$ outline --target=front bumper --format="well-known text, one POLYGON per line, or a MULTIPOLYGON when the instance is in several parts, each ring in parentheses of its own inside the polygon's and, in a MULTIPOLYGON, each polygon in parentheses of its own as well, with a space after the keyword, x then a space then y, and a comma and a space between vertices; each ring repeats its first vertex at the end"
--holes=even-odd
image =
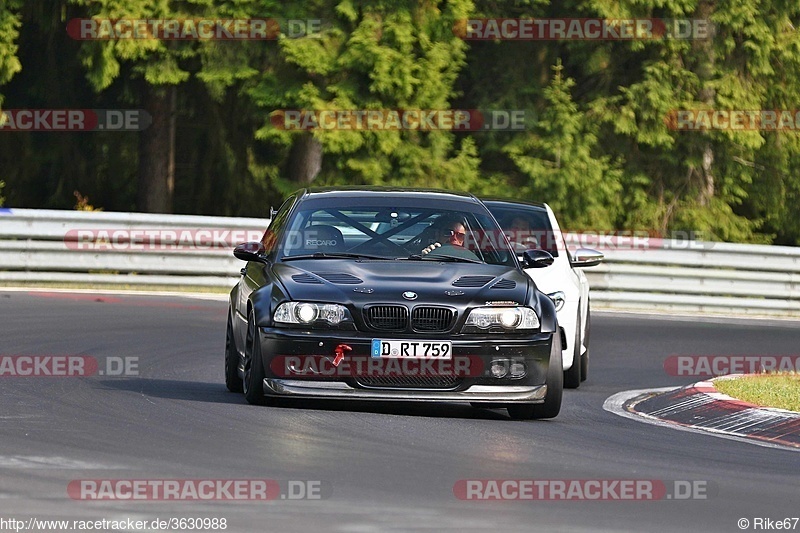
POLYGON ((527 386, 496 386, 474 385, 462 391, 411 389, 359 389, 340 381, 324 381, 296 380, 265 378, 264 383, 265 395, 282 397, 369 400, 408 401, 458 401, 504 403, 543 403, 547 392, 547 385, 527 386))
MULTIPOLYGON (((546 379, 554 333, 538 333, 522 336, 498 334, 474 335, 432 335, 373 334, 354 331, 259 328, 265 374, 264 393, 271 397, 331 398, 363 400, 428 401, 466 401, 499 403, 542 403, 547 393, 546 379), (372 338, 415 340, 449 340, 452 344, 452 361, 468 362, 467 371, 448 377, 445 384, 430 386, 430 380, 424 379, 407 382, 383 382, 370 381, 363 375, 358 373, 370 365, 357 362, 375 362, 371 356, 372 338), (525 364, 526 374, 521 377, 493 377, 490 371, 491 365, 498 360, 506 360, 525 364), (297 361, 299 358, 314 358, 325 363, 326 372, 295 373, 287 371, 286 361, 297 361), (350 348, 338 366, 333 367, 336 347, 344 344, 350 348)), ((387 358, 377 358, 386 363, 387 358)))

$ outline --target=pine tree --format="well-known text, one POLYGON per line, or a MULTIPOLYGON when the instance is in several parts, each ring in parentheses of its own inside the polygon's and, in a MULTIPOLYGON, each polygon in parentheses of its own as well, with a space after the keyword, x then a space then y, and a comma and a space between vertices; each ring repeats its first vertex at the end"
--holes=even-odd
POLYGON ((280 143, 287 147, 286 177, 282 186, 287 190, 312 181, 325 184, 401 184, 409 186, 435 186, 466 190, 480 185, 477 169, 478 161, 474 143, 468 138, 456 145, 456 135, 447 131, 337 131, 287 132, 273 128, 268 115, 279 109, 322 110, 373 110, 449 109, 454 95, 453 84, 464 62, 466 44, 453 33, 454 22, 468 16, 471 4, 468 0, 461 0, 445 4, 406 2, 395 3, 355 2, 321 3, 317 11, 305 9, 305 17, 316 17, 327 22, 321 35, 297 39, 280 39, 277 61, 266 69, 249 93, 265 111, 265 125, 257 134, 260 140, 280 143))
POLYGON ((563 65, 559 60, 553 68, 554 76, 544 92, 546 107, 532 132, 519 135, 506 145, 505 151, 529 180, 522 186, 522 195, 529 199, 547 202, 567 227, 590 229, 612 229, 617 215, 616 209, 620 193, 620 171, 607 156, 597 155, 597 127, 586 113, 581 111, 572 99, 570 91, 575 85, 574 79, 563 77, 563 65))

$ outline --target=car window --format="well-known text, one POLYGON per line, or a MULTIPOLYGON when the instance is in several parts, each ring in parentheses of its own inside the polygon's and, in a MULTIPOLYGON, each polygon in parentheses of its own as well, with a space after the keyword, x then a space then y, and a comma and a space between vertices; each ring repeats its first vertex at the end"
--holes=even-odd
POLYGON ((267 254, 276 251, 277 240, 286 222, 287 218, 296 199, 294 195, 285 200, 272 219, 261 240, 261 242, 267 254))
POLYGON ((311 255, 320 252, 324 254, 362 254, 378 258, 397 259, 428 254, 454 257, 492 264, 514 265, 513 257, 500 229, 486 212, 464 212, 452 209, 413 206, 413 201, 409 207, 388 208, 382 205, 349 207, 316 207, 304 209, 302 205, 292 214, 283 239, 281 253, 283 258, 311 255), (456 221, 464 225, 463 232, 450 229, 456 221), (451 240, 454 232, 459 240, 451 240))
POLYGON ((558 241, 562 236, 553 231, 546 209, 533 207, 527 208, 510 208, 487 204, 487 206, 500 225, 516 252, 520 253, 528 249, 541 249, 547 251, 554 257, 558 257, 558 241))

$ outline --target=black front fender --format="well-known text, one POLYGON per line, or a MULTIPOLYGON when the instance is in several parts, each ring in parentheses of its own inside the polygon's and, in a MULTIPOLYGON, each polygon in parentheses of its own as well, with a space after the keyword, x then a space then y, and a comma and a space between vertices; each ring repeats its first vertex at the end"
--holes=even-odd
POLYGON ((540 312, 541 332, 554 332, 558 331, 557 315, 554 303, 547 295, 537 290, 536 294, 538 301, 538 307, 540 312))
POLYGON ((269 283, 250 293, 250 305, 255 313, 256 323, 257 327, 270 327, 273 325, 272 320, 273 313, 275 309, 280 303, 289 299, 288 297, 279 285, 275 283, 269 283))

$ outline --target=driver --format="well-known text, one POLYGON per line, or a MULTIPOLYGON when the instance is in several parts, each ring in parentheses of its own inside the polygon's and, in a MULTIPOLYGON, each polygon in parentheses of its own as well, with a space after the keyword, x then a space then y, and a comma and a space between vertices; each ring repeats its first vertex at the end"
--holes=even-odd
POLYGON ((428 254, 440 248, 435 255, 448 255, 473 259, 477 256, 475 253, 465 247, 466 231, 466 223, 461 219, 457 219, 444 224, 441 224, 435 237, 435 242, 424 248, 421 252, 422 256, 428 254))
POLYGON ((511 220, 506 231, 511 245, 514 250, 519 253, 529 249, 537 249, 540 247, 528 220, 520 216, 514 216, 511 220))

